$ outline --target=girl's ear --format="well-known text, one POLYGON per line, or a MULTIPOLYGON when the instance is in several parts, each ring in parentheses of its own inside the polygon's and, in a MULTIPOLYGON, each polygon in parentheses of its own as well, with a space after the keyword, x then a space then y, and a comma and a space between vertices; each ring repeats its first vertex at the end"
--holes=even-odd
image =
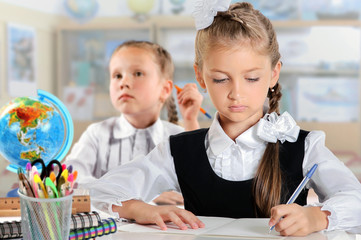
POLYGON ((198 82, 201 87, 201 88, 206 89, 206 84, 205 86, 204 80, 202 76, 202 73, 196 64, 194 64, 194 69, 196 77, 197 82, 198 82))
POLYGON ((276 84, 278 81, 282 64, 279 60, 278 62, 272 71, 272 76, 270 84, 270 88, 273 88, 276 84))
POLYGON ((163 83, 163 88, 160 96, 160 100, 163 104, 165 101, 170 95, 172 91, 173 87, 173 82, 171 80, 165 79, 163 83))

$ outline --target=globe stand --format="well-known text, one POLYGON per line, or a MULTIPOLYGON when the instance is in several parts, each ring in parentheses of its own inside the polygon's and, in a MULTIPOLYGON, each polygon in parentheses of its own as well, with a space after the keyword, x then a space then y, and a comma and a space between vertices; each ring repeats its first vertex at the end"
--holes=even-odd
MULTIPOLYGON (((5 168, 9 171, 16 173, 18 168, 22 166, 14 165, 16 164, 11 164, 9 165, 5 168)), ((24 168, 23 170, 25 170, 24 168)))

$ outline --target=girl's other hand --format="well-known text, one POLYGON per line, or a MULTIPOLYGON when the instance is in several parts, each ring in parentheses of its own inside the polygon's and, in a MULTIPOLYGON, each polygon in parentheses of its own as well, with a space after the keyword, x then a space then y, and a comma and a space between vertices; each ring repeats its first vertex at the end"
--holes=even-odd
POLYGON ((271 217, 269 223, 269 227, 275 225, 275 230, 279 232, 281 235, 288 236, 305 236, 311 233, 322 230, 327 228, 328 224, 328 220, 327 217, 330 213, 326 211, 321 211, 321 207, 303 207, 297 204, 293 203, 294 204, 284 204, 276 206, 271 209, 271 217))
POLYGON ((194 83, 188 83, 183 87, 182 91, 177 93, 177 97, 180 110, 182 116, 184 121, 185 129, 188 130, 194 130, 199 128, 198 120, 198 116, 203 98, 202 94, 198 91, 197 85, 194 83))
POLYGON ((164 192, 158 196, 158 197, 153 200, 156 204, 161 205, 183 205, 183 198, 181 194, 177 192, 171 191, 169 192, 164 192))
POLYGON ((192 213, 186 210, 179 208, 175 206, 154 206, 143 202, 139 200, 131 200, 122 202, 122 206, 118 206, 114 205, 112 207, 113 211, 118 213, 120 217, 130 219, 134 219, 137 223, 142 224, 155 224, 159 226, 163 230, 167 230, 166 222, 172 222, 178 226, 182 230, 188 229, 187 223, 192 229, 204 228, 202 227, 206 226, 192 213))

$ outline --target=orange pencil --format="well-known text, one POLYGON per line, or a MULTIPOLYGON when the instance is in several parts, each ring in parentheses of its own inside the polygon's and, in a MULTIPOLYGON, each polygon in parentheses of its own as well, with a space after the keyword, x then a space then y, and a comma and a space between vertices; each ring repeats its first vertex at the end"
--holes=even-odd
MULTIPOLYGON (((212 118, 201 106, 200 110, 202 113, 210 119, 212 118)), ((177 91, 180 92, 182 91, 182 88, 181 88, 176 85, 174 85, 177 91)))

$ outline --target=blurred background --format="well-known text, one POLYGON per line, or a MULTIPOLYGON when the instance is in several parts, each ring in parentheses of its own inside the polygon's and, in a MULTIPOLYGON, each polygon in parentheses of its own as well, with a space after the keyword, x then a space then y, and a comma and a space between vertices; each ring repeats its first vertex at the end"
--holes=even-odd
MULTIPOLYGON (((73 117, 75 133, 74 144, 89 124, 119 114, 114 111, 110 102, 108 90, 109 80, 108 65, 109 57, 116 46, 127 40, 147 40, 159 43, 171 53, 175 64, 175 83, 181 86, 189 82, 195 82, 193 68, 195 30, 192 15, 194 0, 0 0, 0 107, 16 97, 36 95, 36 89, 42 89, 53 94, 63 101, 73 117)), ((251 0, 253 5, 271 19, 277 31, 283 65, 280 81, 283 88, 282 111, 290 112, 303 129, 310 130, 322 130, 326 132, 326 145, 361 179, 360 64, 361 1, 355 0, 272 0, 251 0)), ((16 182, 16 175, 4 169, 10 163, 0 156, 0 196, 6 195, 16 182)), ((203 108, 213 116, 215 112, 208 96, 204 93, 203 108)), ((202 114, 198 114, 202 127, 209 127, 210 121, 202 114)))

